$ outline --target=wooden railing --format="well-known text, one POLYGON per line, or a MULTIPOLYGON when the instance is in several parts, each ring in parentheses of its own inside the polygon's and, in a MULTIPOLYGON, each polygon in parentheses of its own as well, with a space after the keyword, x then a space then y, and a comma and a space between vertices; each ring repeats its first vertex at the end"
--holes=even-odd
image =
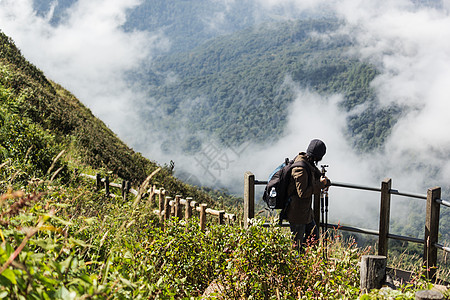
MULTIPOLYGON (((437 250, 439 249, 450 253, 450 248, 438 243, 439 222, 440 212, 440 205, 450 207, 450 202, 441 199, 441 187, 436 187, 428 189, 426 195, 401 192, 392 188, 392 179, 386 179, 382 181, 380 188, 344 183, 332 182, 331 186, 336 187, 378 192, 381 194, 380 203, 379 231, 354 227, 331 224, 325 224, 330 228, 365 234, 374 235, 378 236, 378 255, 388 256, 388 239, 392 239, 406 241, 424 245, 423 256, 423 262, 426 267, 428 278, 435 278, 437 267, 437 250), (425 234, 423 239, 392 234, 389 231, 391 199, 391 195, 395 195, 417 199, 426 200, 426 211, 425 234)), ((250 172, 246 172, 244 178, 244 226, 248 226, 250 221, 255 215, 255 185, 266 185, 268 181, 261 181, 255 180, 255 176, 250 172)), ((320 195, 314 195, 313 204, 314 216, 316 223, 321 225, 323 229, 324 223, 320 221, 320 195)), ((283 224, 280 226, 289 226, 289 224, 283 224)))
POLYGON ((80 176, 86 177, 95 180, 97 188, 100 189, 103 187, 105 188, 105 195, 108 196, 112 197, 116 197, 116 195, 110 193, 110 187, 114 187, 122 189, 121 190, 121 197, 126 198, 127 193, 130 193, 136 196, 138 195, 138 191, 134 189, 131 188, 131 184, 129 181, 123 180, 121 184, 110 182, 109 176, 105 176, 103 179, 100 174, 96 174, 96 176, 85 174, 80 174, 80 176))
MULTIPOLYGON (((161 188, 157 189, 154 185, 144 193, 149 197, 149 201, 153 202, 153 196, 157 195, 157 201, 158 209, 153 211, 155 214, 159 215, 161 226, 163 226, 166 220, 172 217, 182 218, 183 212, 182 206, 184 205, 184 217, 187 222, 192 217, 194 212, 198 212, 201 231, 206 229, 207 214, 217 218, 219 224, 235 224, 237 215, 228 213, 223 210, 217 210, 207 207, 207 204, 195 202, 191 196, 183 199, 181 195, 176 195, 175 198, 168 196, 169 192, 161 188)), ((121 198, 126 199, 128 193, 138 196, 139 192, 131 187, 130 182, 123 180, 121 184, 110 182, 108 175, 103 178, 98 173, 96 176, 84 174, 79 175, 96 181, 96 185, 98 189, 105 188, 105 196, 116 198, 118 196, 110 192, 110 187, 121 188, 121 198)))
POLYGON ((159 196, 157 201, 159 209, 154 211, 154 213, 158 214, 160 218, 160 223, 163 225, 168 218, 173 217, 177 217, 181 219, 183 216, 183 211, 185 220, 188 221, 192 216, 194 212, 199 212, 200 229, 205 231, 206 225, 206 218, 207 214, 217 217, 219 224, 234 224, 236 221, 236 215, 227 213, 223 210, 215 210, 207 207, 207 204, 195 202, 191 196, 184 199, 179 195, 174 198, 166 195, 166 191, 163 189, 157 189, 154 187, 149 191, 151 195, 155 194, 159 196), (182 209, 182 205, 184 205, 184 209, 182 209))

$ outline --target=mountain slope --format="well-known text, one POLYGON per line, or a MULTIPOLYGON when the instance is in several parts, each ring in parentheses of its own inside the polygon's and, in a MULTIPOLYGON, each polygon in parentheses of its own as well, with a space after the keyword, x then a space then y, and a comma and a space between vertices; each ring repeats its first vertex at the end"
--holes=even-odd
MULTIPOLYGON (((183 144, 187 152, 197 150, 200 144, 191 142, 204 134, 213 135, 225 144, 240 144, 250 139, 259 142, 275 140, 282 135, 286 122, 287 111, 295 96, 291 85, 286 83, 290 79, 301 87, 326 95, 340 93, 345 96, 341 106, 343 110, 348 111, 365 102, 367 108, 363 114, 353 116, 348 122, 348 134, 360 149, 369 150, 381 145, 395 122, 395 118, 399 111, 397 107, 378 108, 377 100, 369 85, 378 72, 374 66, 351 57, 346 54, 352 43, 347 38, 333 33, 340 26, 337 20, 312 20, 274 23, 214 39, 189 52, 162 57, 154 63, 154 72, 149 73, 151 105, 162 108, 153 115, 144 115, 148 120, 157 120, 152 126, 163 124, 165 130, 173 130, 175 119, 180 128, 187 129, 189 133, 183 144)), ((165 140, 170 146, 171 140, 165 140)))
MULTIPOLYGON (((122 179, 131 181, 135 184, 141 184, 149 174, 159 167, 157 163, 149 160, 127 146, 101 121, 95 117, 92 113, 69 92, 57 84, 47 79, 42 72, 26 60, 10 38, 0 31, 0 75, 1 105, 2 111, 1 118, 0 157, 2 163, 8 160, 24 163, 31 159, 30 165, 34 166, 31 174, 24 174, 24 180, 44 175, 52 164, 54 157, 62 150, 66 150, 66 160, 71 168, 91 168, 108 172, 122 179)), ((212 203, 212 199, 205 193, 174 178, 171 174, 170 168, 165 168, 155 176, 155 183, 173 193, 192 196, 203 202, 212 203)), ((68 164, 64 169, 68 172, 68 164)))

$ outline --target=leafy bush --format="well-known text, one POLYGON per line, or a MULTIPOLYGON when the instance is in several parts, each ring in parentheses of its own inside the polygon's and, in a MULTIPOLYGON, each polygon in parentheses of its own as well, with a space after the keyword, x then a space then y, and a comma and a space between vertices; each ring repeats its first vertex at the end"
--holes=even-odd
POLYGON ((259 226, 253 226, 247 231, 241 231, 235 248, 232 252, 217 282, 222 286, 220 298, 231 299, 243 298, 262 299, 298 299, 303 297, 310 298, 330 299, 339 298, 355 298, 359 292, 359 277, 358 268, 355 267, 362 252, 352 244, 346 245, 338 238, 333 240, 331 256, 327 259, 324 258, 323 247, 316 241, 311 241, 300 254, 297 249, 291 247, 290 233, 286 234, 280 228, 263 228, 259 226))
POLYGON ((104 288, 95 284, 97 275, 88 273, 86 262, 77 255, 80 250, 86 246, 85 242, 72 237, 68 237, 66 228, 70 223, 59 218, 55 215, 56 207, 43 207, 40 201, 41 195, 26 195, 22 192, 4 194, 1 199, 3 204, 2 219, 2 244, 0 248, 0 294, 0 298, 31 299, 78 299, 77 296, 86 294, 93 295, 99 294, 107 295, 106 291, 101 293, 104 288), (18 212, 26 206, 32 207, 25 213, 18 212), (10 203, 9 207, 4 202, 10 203))

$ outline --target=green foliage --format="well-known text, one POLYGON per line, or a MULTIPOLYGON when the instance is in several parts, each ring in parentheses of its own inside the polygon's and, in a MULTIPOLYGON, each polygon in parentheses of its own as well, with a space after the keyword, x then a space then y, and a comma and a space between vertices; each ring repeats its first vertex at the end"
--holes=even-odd
POLYGON ((2 222, 1 237, 3 242, 0 248, 0 284, 0 296, 16 299, 78 299, 78 295, 92 295, 101 294, 106 295, 108 291, 103 287, 96 285, 96 274, 88 274, 86 262, 76 254, 85 246, 85 242, 72 237, 67 237, 66 227, 72 224, 55 216, 55 208, 44 208, 40 199, 41 195, 25 195, 20 192, 4 194, 1 199, 2 205, 1 224, 2 222), (32 207, 25 212, 19 213, 26 206, 32 207))
MULTIPOLYGON (((154 62, 154 73, 148 74, 151 88, 152 105, 159 108, 154 114, 142 116, 152 122, 153 127, 176 133, 177 129, 174 124, 187 131, 189 138, 204 134, 213 135, 226 145, 239 145, 247 141, 266 142, 273 141, 283 135, 289 109, 294 100, 295 92, 286 80, 291 79, 301 87, 317 92, 323 95, 342 94, 344 98, 340 108, 347 111, 365 103, 367 107, 363 114, 355 114, 350 117, 347 132, 349 137, 360 150, 369 150, 381 146, 395 122, 399 109, 395 107, 380 108, 370 84, 378 73, 374 66, 347 55, 347 51, 352 45, 348 38, 336 35, 328 39, 319 38, 320 34, 329 34, 339 27, 339 22, 333 19, 321 20, 314 20, 274 23, 246 29, 240 32, 219 37, 187 52, 161 57, 154 62), (166 79, 172 77, 178 78, 171 81, 166 79)), ((185 143, 183 135, 172 140, 166 137, 162 138, 167 145, 185 143)))
MULTIPOLYGON (((37 186, 26 188, 43 190, 47 193, 8 192, 0 197, 0 236, 2 240, 0 247, 0 297, 20 299, 78 299, 82 298, 103 299, 198 299, 213 282, 217 288, 209 295, 218 299, 354 299, 359 296, 359 273, 358 262, 363 252, 354 243, 345 241, 336 233, 329 242, 328 259, 324 259, 322 245, 313 241, 299 253, 292 245, 289 233, 278 227, 263 227, 256 223, 247 230, 236 226, 227 226, 208 223, 207 231, 201 231, 195 217, 188 222, 172 219, 164 223, 165 231, 161 230, 150 200, 124 202, 120 199, 112 199, 94 191, 93 185, 81 178, 74 178, 65 186, 50 182, 42 182, 37 186)), ((402 290, 388 293, 405 300, 418 287, 422 288, 427 286, 426 282, 418 281, 416 285, 404 286, 402 290)), ((376 291, 364 297, 368 299, 382 299, 376 291)))
POLYGON ((240 237, 231 253, 224 270, 217 282, 223 285, 223 296, 227 299, 247 298, 260 299, 281 299, 317 298, 324 299, 347 298, 355 298, 359 292, 359 270, 354 267, 357 262, 361 252, 351 244, 344 245, 340 239, 333 240, 332 255, 328 260, 324 259, 323 248, 314 241, 300 253, 291 247, 292 242, 289 235, 276 228, 262 228, 258 226, 252 226, 248 231, 241 233, 240 237))
MULTIPOLYGON (((70 166, 81 169, 85 166, 97 169, 109 170, 118 177, 131 181, 135 184, 143 182, 148 175, 158 167, 156 163, 145 158, 141 154, 134 151, 121 141, 104 123, 99 120, 82 104, 70 93, 57 84, 47 80, 41 71, 28 62, 23 57, 13 41, 0 32, 0 136, 0 157, 3 161, 8 158, 21 165, 19 174, 28 174, 28 177, 40 177, 47 172, 51 165, 53 159, 60 151, 66 150, 70 166)), ((212 199, 207 195, 196 188, 188 185, 173 177, 166 169, 157 174, 155 183, 176 194, 192 196, 203 202, 212 204, 212 199)), ((58 162, 53 171, 61 167, 58 162)), ((60 175, 65 174, 66 170, 60 171, 60 175)))
MULTIPOLYGON (((42 72, 24 58, 12 39, 8 37, 0 30, 0 60, 4 63, 15 66, 22 74, 26 74, 26 76, 44 86, 47 88, 51 88, 50 82, 47 80, 42 72)), ((12 88, 16 89, 20 87, 22 84, 21 80, 10 74, 2 74, 1 81, 8 81, 12 88)))
POLYGON ((22 172, 17 175, 23 179, 29 180, 33 177, 39 178, 45 175, 52 165, 55 171, 60 168, 59 173, 67 175, 67 169, 66 165, 60 162, 54 162, 54 159, 62 149, 61 145, 57 142, 54 135, 29 119, 20 115, 20 107, 23 103, 23 99, 15 99, 10 91, 6 89, 0 83, 0 162, 7 162, 19 166, 22 172))

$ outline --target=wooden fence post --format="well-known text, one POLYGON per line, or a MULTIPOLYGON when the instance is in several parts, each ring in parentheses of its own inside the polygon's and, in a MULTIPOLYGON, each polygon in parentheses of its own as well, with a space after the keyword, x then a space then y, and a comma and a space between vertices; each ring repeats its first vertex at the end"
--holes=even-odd
POLYGON ((126 193, 129 193, 131 189, 131 182, 130 181, 126 181, 126 193))
POLYGON ((122 180, 121 189, 123 199, 126 200, 127 195, 131 188, 131 183, 130 181, 122 180))
POLYGON ((186 199, 185 214, 185 218, 186 222, 188 222, 192 215, 192 210, 191 203, 193 199, 192 197, 187 197, 186 199))
POLYGON ((206 227, 206 212, 207 204, 200 204, 200 227, 201 231, 205 231, 206 227))
POLYGON ((109 183, 109 178, 107 175, 105 178, 105 195, 108 196, 110 195, 110 190, 109 186, 110 182, 109 183))
POLYGON ((102 186, 101 180, 101 176, 98 172, 96 175, 96 182, 97 190, 100 190, 102 186))
POLYGON ((435 201, 441 197, 441 189, 442 188, 438 187, 427 189, 426 219, 425 229, 424 246, 424 256, 423 254, 424 266, 426 267, 427 273, 426 274, 428 279, 435 279, 436 272, 437 268, 437 249, 434 244, 438 242, 439 223, 440 211, 440 204, 435 201))
POLYGON ((164 221, 168 220, 170 218, 171 214, 171 209, 170 202, 172 199, 171 197, 167 196, 165 197, 164 208, 164 221))
POLYGON ((386 273, 386 267, 387 259, 385 256, 371 255, 365 255, 361 257, 360 276, 360 289, 362 293, 367 293, 373 289, 380 289, 385 279, 386 273))
POLYGON ((180 200, 181 196, 180 195, 176 195, 175 197, 174 210, 174 215, 176 218, 180 218, 181 216, 180 204, 180 200))
POLYGON ((123 200, 127 199, 126 198, 126 181, 124 180, 122 180, 121 187, 121 192, 123 200))
POLYGON ((381 194, 380 211, 379 234, 378 251, 378 255, 385 256, 387 257, 388 251, 388 239, 390 219, 390 206, 391 196, 390 192, 392 184, 392 179, 388 178, 383 180, 381 186, 381 194))
POLYGON ((255 192, 255 176, 251 172, 247 171, 244 176, 244 181, 245 179, 244 186, 244 217, 243 215, 244 228, 248 228, 249 224, 249 220, 253 219, 254 218, 254 214, 255 192))
POLYGON ((219 218, 219 222, 218 220, 219 225, 222 225, 226 223, 224 221, 225 211, 221 210, 223 211, 219 211, 219 216, 218 216, 219 218))
POLYGON ((160 224, 163 224, 164 220, 163 209, 164 211, 164 191, 160 188, 159 196, 158 201, 159 214, 160 224))

